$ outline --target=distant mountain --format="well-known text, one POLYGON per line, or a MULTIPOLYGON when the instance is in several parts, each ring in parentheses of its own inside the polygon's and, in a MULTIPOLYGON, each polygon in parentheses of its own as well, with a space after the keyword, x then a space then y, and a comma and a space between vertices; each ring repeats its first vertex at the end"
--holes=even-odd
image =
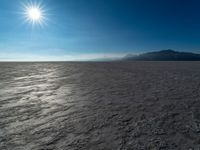
POLYGON ((168 49, 170 50, 165 50, 154 52, 150 52, 138 55, 132 55, 130 54, 124 57, 123 60, 132 61, 200 61, 200 54, 198 54, 187 52, 180 52, 172 50, 168 49))

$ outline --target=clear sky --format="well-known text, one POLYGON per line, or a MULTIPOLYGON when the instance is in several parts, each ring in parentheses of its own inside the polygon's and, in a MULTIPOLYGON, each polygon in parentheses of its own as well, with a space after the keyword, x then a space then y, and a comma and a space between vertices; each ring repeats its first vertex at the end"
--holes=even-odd
POLYGON ((9 60, 81 60, 94 59, 100 57, 120 57, 129 53, 140 53, 154 50, 173 49, 181 51, 185 51, 200 52, 200 1, 196 0, 109 0, 31 0, 0 0, 0 61, 9 60), (36 22, 34 25, 26 21, 27 17, 24 13, 25 11, 25 6, 30 6, 31 4, 40 5, 41 10, 44 11, 45 19, 42 25, 36 22))

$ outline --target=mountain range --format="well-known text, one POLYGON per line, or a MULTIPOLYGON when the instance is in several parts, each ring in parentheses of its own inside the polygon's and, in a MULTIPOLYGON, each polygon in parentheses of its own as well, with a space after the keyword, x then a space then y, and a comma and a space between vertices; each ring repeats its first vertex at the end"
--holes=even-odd
POLYGON ((200 61, 200 54, 193 53, 189 52, 179 52, 174 50, 168 49, 169 50, 165 50, 150 52, 137 55, 134 55, 130 54, 124 57, 123 60, 130 61, 200 61))

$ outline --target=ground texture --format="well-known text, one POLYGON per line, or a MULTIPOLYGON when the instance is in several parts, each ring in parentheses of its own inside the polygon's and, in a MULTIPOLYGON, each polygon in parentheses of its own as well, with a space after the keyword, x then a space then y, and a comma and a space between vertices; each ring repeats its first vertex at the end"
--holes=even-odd
POLYGON ((186 150, 200 150, 200 62, 112 62, 108 63, 0 63, 0 149, 4 150, 99 150, 186 150))

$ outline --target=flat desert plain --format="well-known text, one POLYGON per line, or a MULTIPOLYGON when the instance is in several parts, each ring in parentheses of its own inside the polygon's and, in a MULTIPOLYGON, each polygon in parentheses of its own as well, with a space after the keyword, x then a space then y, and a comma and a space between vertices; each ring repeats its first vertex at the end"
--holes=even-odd
POLYGON ((200 62, 98 62, 76 62, 44 63, 16 63, 0 63, 0 149, 3 150, 176 150, 200 150, 200 62))

